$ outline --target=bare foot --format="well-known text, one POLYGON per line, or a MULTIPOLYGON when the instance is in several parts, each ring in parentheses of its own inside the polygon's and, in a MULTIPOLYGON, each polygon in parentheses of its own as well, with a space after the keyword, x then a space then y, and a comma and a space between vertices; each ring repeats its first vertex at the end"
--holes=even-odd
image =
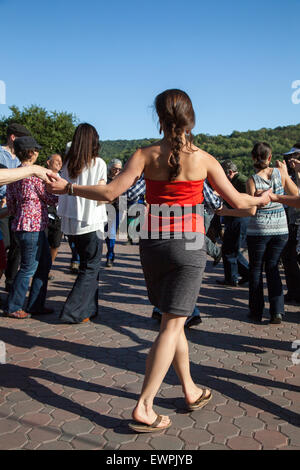
MULTIPOLYGON (((155 421, 157 417, 157 413, 155 413, 152 407, 147 409, 147 407, 141 403, 138 403, 136 407, 134 409, 132 413, 132 416, 135 421, 145 424, 152 425, 155 421)), ((167 426, 170 422, 170 418, 167 416, 162 416, 162 419, 158 426, 158 428, 167 426)))
MULTIPOLYGON (((192 389, 190 389, 184 393, 185 395, 186 403, 189 405, 191 405, 196 402, 198 398, 202 395, 203 391, 203 389, 199 388, 195 385, 196 386, 192 389)), ((211 390, 205 389, 204 396, 205 397, 209 396, 211 390)))

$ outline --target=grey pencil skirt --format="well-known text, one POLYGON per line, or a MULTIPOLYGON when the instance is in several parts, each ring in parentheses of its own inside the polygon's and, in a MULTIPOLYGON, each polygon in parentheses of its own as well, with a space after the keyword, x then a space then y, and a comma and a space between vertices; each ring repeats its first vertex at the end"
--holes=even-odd
POLYGON ((201 248, 190 250, 186 250, 186 240, 184 239, 169 239, 165 240, 143 239, 140 240, 140 256, 150 303, 162 312, 182 316, 190 316, 194 309, 198 297, 201 284, 206 263, 206 249, 205 244, 201 248))

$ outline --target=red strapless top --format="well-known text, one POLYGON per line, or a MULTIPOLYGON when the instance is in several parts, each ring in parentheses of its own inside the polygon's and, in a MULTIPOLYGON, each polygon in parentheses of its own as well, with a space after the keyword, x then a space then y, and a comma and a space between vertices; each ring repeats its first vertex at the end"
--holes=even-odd
POLYGON ((148 220, 148 231, 155 232, 162 232, 166 231, 171 232, 194 232, 205 233, 203 217, 199 209, 199 205, 203 203, 203 188, 204 180, 190 181, 158 181, 145 178, 146 186, 146 200, 149 205, 148 220), (162 207, 160 213, 158 207, 158 206, 165 205, 166 212, 162 207), (168 211, 168 206, 173 206, 172 211, 168 211))

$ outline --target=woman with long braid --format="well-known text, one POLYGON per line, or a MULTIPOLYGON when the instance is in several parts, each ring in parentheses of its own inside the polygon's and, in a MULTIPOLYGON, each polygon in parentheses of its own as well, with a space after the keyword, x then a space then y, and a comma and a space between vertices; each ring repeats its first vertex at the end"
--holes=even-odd
POLYGON ((172 423, 168 416, 158 416, 153 409, 153 401, 170 366, 172 363, 180 380, 188 409, 193 410, 198 409, 205 405, 212 396, 210 390, 199 388, 194 382, 190 374, 188 345, 184 331, 184 325, 187 317, 191 315, 198 296, 206 259, 205 246, 195 244, 192 250, 188 246, 191 232, 200 239, 204 235, 203 219, 196 210, 203 201, 203 182, 207 178, 212 186, 232 207, 243 208, 267 204, 269 200, 268 193, 255 197, 240 193, 231 185, 222 168, 215 158, 193 145, 191 132, 195 124, 195 116, 191 100, 185 92, 175 89, 164 91, 156 97, 155 104, 160 123, 160 129, 164 135, 161 140, 145 148, 138 149, 128 161, 122 173, 106 186, 83 186, 71 184, 63 180, 52 181, 51 190, 56 193, 65 193, 101 201, 113 201, 135 183, 143 172, 146 183, 146 200, 149 205, 147 238, 140 240, 140 254, 150 302, 164 312, 159 333, 149 353, 146 364, 146 372, 141 394, 132 414, 134 420, 130 427, 137 432, 149 432, 160 431, 169 427, 172 423), (181 218, 174 216, 167 218, 155 214, 155 205, 171 206, 175 204, 181 208, 181 218), (157 231, 150 230, 156 225, 157 231), (187 206, 189 214, 185 215, 187 206), (182 230, 183 223, 186 230, 182 230))

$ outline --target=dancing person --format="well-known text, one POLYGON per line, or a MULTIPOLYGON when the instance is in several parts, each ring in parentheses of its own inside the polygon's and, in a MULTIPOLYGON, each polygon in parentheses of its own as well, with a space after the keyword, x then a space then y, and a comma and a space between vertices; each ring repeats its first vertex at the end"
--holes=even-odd
MULTIPOLYGON (((224 270, 224 280, 217 279, 217 283, 222 285, 233 286, 243 285, 248 282, 249 276, 249 267, 248 262, 241 252, 241 246, 246 237, 247 226, 249 219, 245 217, 232 217, 224 216, 224 222, 225 228, 222 246, 222 254, 224 270), (239 281, 239 274, 241 278, 239 281)), ((235 163, 230 160, 225 160, 222 165, 226 175, 233 185, 238 191, 243 193, 246 192, 246 185, 247 177, 240 173, 235 163)))
POLYGON ((145 148, 138 149, 128 161, 122 173, 106 186, 83 186, 56 179, 49 186, 50 190, 56 193, 70 193, 93 200, 112 201, 135 183, 143 173, 146 181, 146 200, 149 205, 149 211, 144 223, 151 222, 145 237, 140 239, 140 255, 150 302, 163 312, 160 330, 147 358, 145 377, 141 394, 132 414, 134 422, 130 425, 132 429, 138 432, 160 431, 169 427, 171 423, 169 416, 158 416, 153 409, 153 401, 172 362, 181 383, 188 409, 193 410, 201 408, 212 398, 211 390, 199 388, 194 382, 190 374, 188 345, 184 331, 184 325, 187 317, 191 315, 199 293, 199 289, 206 262, 206 252, 203 241, 203 218, 197 214, 203 201, 203 183, 206 178, 221 197, 233 207, 244 208, 269 203, 268 193, 255 197, 239 193, 228 180, 220 164, 212 156, 193 145, 191 132, 195 122, 194 110, 189 97, 184 91, 174 89, 165 91, 156 97, 155 106, 159 119, 161 132, 165 135, 161 140, 145 148), (155 205, 162 206, 171 206, 176 204, 182 215, 180 224, 176 225, 175 217, 165 218, 158 216, 158 231, 152 230, 155 225, 155 205), (161 230, 169 228, 170 237, 165 238, 161 230), (195 243, 188 247, 191 234, 195 243), (182 220, 187 231, 182 231, 182 220))
MULTIPOLYGON (((285 295, 285 303, 300 304, 300 294, 299 290, 300 282, 300 269, 297 258, 297 245, 298 243, 297 236, 300 223, 300 211, 292 207, 287 207, 286 210, 288 223, 289 235, 288 241, 282 253, 281 257, 284 269, 286 282, 287 292, 285 295)), ((288 172, 296 184, 300 189, 300 182, 298 176, 298 171, 295 171, 294 167, 294 163, 300 156, 300 143, 296 143, 288 152, 284 153, 284 160, 287 166, 288 172)))
MULTIPOLYGON (((98 314, 98 284, 103 242, 104 224, 107 219, 105 205, 79 197, 60 196, 57 214, 62 218, 62 232, 68 236, 69 240, 73 242, 80 257, 80 263, 78 275, 63 307, 60 317, 61 322, 68 323, 84 323, 98 314)), ((83 185, 98 185, 106 182, 107 174, 106 165, 103 159, 99 157, 100 146, 98 133, 94 127, 89 124, 85 123, 79 125, 75 131, 71 146, 65 158, 61 173, 62 177, 68 180, 70 187, 74 184, 83 185)))
MULTIPOLYGON (((57 256, 59 247, 60 247, 62 238, 61 223, 61 219, 58 217, 56 205, 51 205, 53 206, 48 206, 48 217, 49 221, 47 229, 47 235, 50 248, 51 255, 52 261, 52 266, 57 256)), ((47 167, 54 173, 58 175, 62 167, 62 159, 60 154, 52 154, 47 160, 47 167)), ((49 280, 53 280, 54 276, 50 274, 49 276, 49 280)))
MULTIPOLYGON (((214 211, 220 210, 223 205, 221 198, 215 194, 213 190, 206 179, 203 186, 204 208, 204 223, 205 233, 207 234, 211 221, 214 215, 214 211)), ((205 235, 205 239, 206 250, 208 255, 214 258, 213 266, 216 266, 222 255, 221 250, 216 243, 214 243, 205 235)), ((192 315, 187 318, 185 323, 185 327, 188 328, 199 325, 202 321, 199 309, 196 304, 195 306, 192 315)), ((153 307, 152 317, 160 321, 162 317, 162 313, 157 307, 153 307)))
MULTIPOLYGON (((11 184, 7 188, 7 205, 9 214, 13 216, 12 227, 19 244, 21 252, 20 268, 15 278, 8 297, 7 306, 5 310, 5 315, 17 319, 24 319, 33 315, 49 313, 54 311, 45 307, 48 277, 51 266, 51 256, 48 242, 45 232, 48 222, 48 216, 47 205, 57 204, 58 198, 47 192, 45 182, 33 176, 11 184), (32 277, 31 288, 26 310, 23 310, 27 291, 32 277)), ((20 161, 22 166, 32 165, 37 160, 41 146, 29 135, 15 139, 14 144, 15 152, 20 161)))
MULTIPOLYGON (((120 220, 119 219, 120 216, 119 211, 119 200, 117 197, 116 200, 111 203, 115 211, 109 219, 109 223, 106 225, 105 229, 106 233, 108 231, 106 238, 107 253, 106 257, 107 259, 106 263, 106 267, 112 267, 114 263, 115 258, 114 247, 115 249, 116 238, 120 220)), ((121 160, 115 158, 110 161, 108 165, 108 169, 107 182, 109 183, 121 172, 123 165, 121 160)))
MULTIPOLYGON (((11 227, 13 218, 8 215, 2 217, 0 221, 0 227, 2 231, 4 239, 5 249, 7 250, 8 260, 7 266, 5 272, 5 290, 9 292, 19 267, 20 261, 20 248, 14 232, 11 227)), ((17 168, 21 163, 15 154, 14 147, 14 140, 19 137, 31 135, 28 129, 24 126, 18 123, 9 123, 7 130, 7 140, 6 145, 0 147, 0 164, 9 169, 17 168)), ((0 189, 0 196, 2 211, 5 210, 6 204, 6 185, 3 185, 0 189)))
MULTIPOLYGON (((263 317, 264 305, 263 280, 263 268, 265 267, 270 307, 269 311, 271 324, 280 324, 284 313, 284 295, 278 265, 281 254, 288 240, 288 230, 286 214, 283 205, 274 201, 261 208, 253 208, 243 211, 223 209, 220 214, 240 217, 252 215, 247 228, 247 240, 250 272, 249 281, 249 311, 248 318, 255 322, 261 322, 263 317)), ((293 196, 298 193, 297 187, 288 174, 285 163, 276 162, 278 168, 271 168, 272 150, 269 144, 264 142, 258 142, 253 146, 252 156, 255 173, 247 182, 247 190, 250 196, 258 192, 272 189, 272 192, 277 196, 285 192, 293 196)))

